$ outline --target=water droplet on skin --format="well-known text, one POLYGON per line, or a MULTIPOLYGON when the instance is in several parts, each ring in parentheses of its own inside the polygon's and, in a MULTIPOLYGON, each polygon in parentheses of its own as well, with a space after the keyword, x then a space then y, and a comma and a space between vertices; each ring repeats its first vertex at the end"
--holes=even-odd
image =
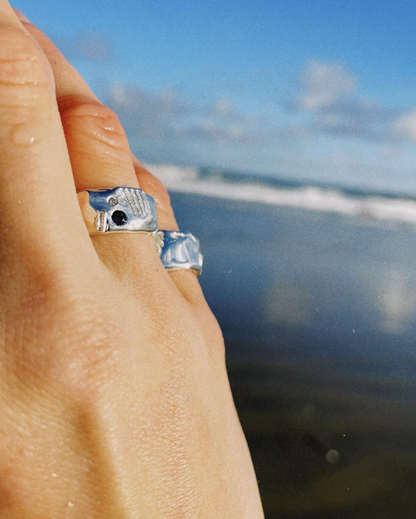
POLYGON ((18 146, 26 147, 30 147, 40 139, 44 133, 45 130, 44 125, 40 124, 38 123, 25 123, 16 125, 10 132, 10 138, 13 143, 18 146))

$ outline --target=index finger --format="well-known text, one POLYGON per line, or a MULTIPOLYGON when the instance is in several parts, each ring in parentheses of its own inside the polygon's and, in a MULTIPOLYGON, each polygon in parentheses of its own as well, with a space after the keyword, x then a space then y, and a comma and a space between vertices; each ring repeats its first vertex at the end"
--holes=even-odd
MULTIPOLYGON (((50 62, 56 80, 56 93, 58 100, 67 99, 74 96, 82 96, 99 101, 80 75, 64 57, 46 35, 40 30, 29 22, 26 27, 39 44, 50 62)), ((137 159, 131 154, 131 159, 140 187, 155 199, 158 207, 159 228, 163 230, 177 230, 178 227, 170 201, 169 195, 163 183, 143 167, 137 159)), ((198 280, 193 271, 182 270, 169 272, 170 277, 184 297, 190 302, 205 305, 205 301, 198 280)), ((77 176, 76 167, 73 173, 77 176)))
POLYGON ((24 28, 6 0, 0 0, 0 205, 2 209, 2 224, 0 228, 0 255, 2 262, 2 273, 7 272, 17 264, 27 261, 29 266, 39 261, 50 261, 51 256, 63 258, 66 250, 69 257, 73 250, 86 251, 81 244, 85 237, 72 177, 72 172, 55 96, 53 75, 45 55, 30 35, 24 28))

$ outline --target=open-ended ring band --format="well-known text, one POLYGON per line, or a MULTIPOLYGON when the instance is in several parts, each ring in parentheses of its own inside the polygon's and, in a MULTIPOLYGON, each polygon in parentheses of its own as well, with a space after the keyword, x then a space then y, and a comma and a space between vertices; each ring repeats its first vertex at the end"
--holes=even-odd
POLYGON ((157 212, 157 208, 154 199, 139 188, 125 187, 116 187, 112 189, 101 189, 95 190, 89 189, 78 193, 78 199, 84 220, 90 235, 96 235, 113 232, 120 233, 135 232, 156 233, 158 227, 157 212))
POLYGON ((200 251, 199 241, 194 235, 189 232, 171 231, 162 230, 157 233, 163 237, 163 244, 160 255, 163 266, 168 270, 193 270, 198 276, 202 273, 203 257, 200 251))
POLYGON ((192 234, 188 232, 170 231, 158 231, 157 207, 154 199, 139 188, 121 186, 110 189, 88 189, 78 193, 78 199, 85 224, 90 235, 97 235, 109 233, 122 233, 139 232, 153 235, 155 248, 160 255, 162 263, 167 270, 192 270, 198 275, 202 273, 203 258, 199 246, 199 240, 192 234))

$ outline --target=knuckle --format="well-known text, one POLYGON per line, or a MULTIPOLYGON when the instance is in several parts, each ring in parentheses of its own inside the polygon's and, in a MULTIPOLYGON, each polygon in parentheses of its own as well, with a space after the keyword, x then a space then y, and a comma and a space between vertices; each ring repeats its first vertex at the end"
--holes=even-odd
POLYGON ((58 348, 51 352, 52 361, 44 363, 44 372, 50 382, 58 388, 63 389, 79 401, 95 401, 115 377, 119 370, 120 364, 120 351, 114 341, 114 335, 115 327, 106 320, 96 315, 78 318, 66 332, 71 337, 69 340, 62 337, 62 342, 58 343, 58 348))
POLYGON ((70 326, 65 326, 65 335, 60 335, 52 321, 51 329, 55 328, 55 337, 51 340, 45 330, 38 330, 38 338, 36 346, 31 345, 30 349, 23 350, 20 361, 20 373, 29 384, 35 387, 52 388, 55 394, 64 394, 76 401, 93 402, 99 400, 100 396, 114 376, 117 371, 119 352, 111 338, 108 328, 99 319, 89 318, 72 322, 70 326))
POLYGON ((192 304, 193 311, 204 338, 204 342, 206 350, 211 359, 215 361, 221 363, 225 362, 226 350, 224 337, 220 326, 216 318, 208 306, 205 300, 203 300, 195 304, 192 304))
POLYGON ((60 287, 46 283, 31 287, 25 296, 21 298, 15 312, 8 320, 10 324, 5 334, 5 339, 8 362, 13 363, 13 372, 23 385, 36 391, 40 389, 53 390, 56 395, 63 394, 76 401, 96 401, 109 382, 117 375, 120 362, 120 349, 119 345, 123 343, 121 325, 114 320, 109 312, 96 303, 102 298, 102 294, 95 294, 93 286, 88 294, 74 283, 62 282, 60 287))
POLYGON ((226 351, 225 341, 222 332, 218 323, 213 318, 210 328, 206 332, 206 341, 207 351, 211 358, 218 363, 225 365, 226 351))
POLYGON ((19 29, 7 27, 0 29, 0 138, 7 138, 11 126, 17 128, 35 119, 46 122, 50 116, 51 102, 54 98, 53 93, 53 75, 48 62, 42 52, 28 35, 19 29))
POLYGON ((225 351, 225 343, 223 333, 218 322, 215 317, 211 314, 210 324, 209 329, 209 340, 219 352, 224 353, 225 351))
POLYGON ((23 24, 26 29, 39 44, 42 50, 49 60, 63 59, 62 53, 58 49, 52 42, 39 28, 34 25, 29 21, 22 21, 23 24))
POLYGON ((51 87, 51 71, 45 56, 32 38, 26 33, 21 30, 11 27, 5 27, 0 32, 0 87, 5 88, 10 86, 15 87, 22 87, 20 90, 24 91, 27 86, 26 90, 37 91, 43 87, 51 87))
POLYGON ((58 101, 64 128, 66 133, 70 138, 76 134, 81 133, 84 137, 92 139, 101 143, 111 149, 120 150, 129 153, 129 148, 125 132, 117 116, 114 111, 98 102, 81 96, 69 96, 58 101))
POLYGON ((173 212, 169 193, 164 183, 154 175, 142 166, 136 164, 135 167, 136 171, 141 187, 146 191, 152 194, 156 201, 159 211, 163 214, 168 215, 171 220, 173 212))
POLYGON ((171 203, 170 196, 166 187, 164 183, 156 177, 149 172, 149 182, 151 183, 155 197, 157 201, 160 208, 166 210, 171 208, 171 203))

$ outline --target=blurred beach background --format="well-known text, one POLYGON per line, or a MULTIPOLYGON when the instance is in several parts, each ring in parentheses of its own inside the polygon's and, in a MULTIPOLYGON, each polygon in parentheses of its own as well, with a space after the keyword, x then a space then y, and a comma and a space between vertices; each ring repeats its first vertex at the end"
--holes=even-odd
POLYGON ((167 185, 180 226, 198 235, 206 261, 201 281, 208 300, 224 331, 230 380, 236 405, 252 454, 267 519, 413 519, 416 515, 416 30, 416 5, 409 0, 393 3, 386 0, 351 0, 337 3, 330 0, 251 0, 107 1, 89 0, 55 3, 20 0, 16 6, 53 39, 104 102, 115 110, 125 127, 134 153, 167 185))
POLYGON ((289 185, 238 177, 233 180, 233 174, 149 165, 170 187, 172 199, 180 224, 200 237, 205 257, 205 269, 201 280, 206 296, 221 324, 225 336, 230 380, 239 413, 251 450, 268 519, 295 518, 411 518, 415 515, 416 453, 416 352, 415 343, 416 321, 416 204, 415 200, 330 188, 289 185))

